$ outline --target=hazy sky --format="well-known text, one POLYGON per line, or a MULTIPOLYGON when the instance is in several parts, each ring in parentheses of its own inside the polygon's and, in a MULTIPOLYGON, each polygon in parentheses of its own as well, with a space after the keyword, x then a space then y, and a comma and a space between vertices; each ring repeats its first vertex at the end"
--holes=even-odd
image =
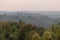
POLYGON ((17 10, 24 11, 60 11, 60 0, 0 0, 0 11, 19 11, 17 10))

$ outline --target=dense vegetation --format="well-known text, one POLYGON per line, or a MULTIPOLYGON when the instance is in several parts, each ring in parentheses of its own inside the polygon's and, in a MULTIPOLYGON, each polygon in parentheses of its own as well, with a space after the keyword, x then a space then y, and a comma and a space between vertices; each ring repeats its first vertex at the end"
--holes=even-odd
POLYGON ((17 22, 12 22, 6 21, 8 22, 2 22, 1 20, 0 25, 0 40, 60 40, 60 23, 58 24, 54 24, 49 28, 37 27, 36 25, 28 24, 25 23, 21 21, 17 22))

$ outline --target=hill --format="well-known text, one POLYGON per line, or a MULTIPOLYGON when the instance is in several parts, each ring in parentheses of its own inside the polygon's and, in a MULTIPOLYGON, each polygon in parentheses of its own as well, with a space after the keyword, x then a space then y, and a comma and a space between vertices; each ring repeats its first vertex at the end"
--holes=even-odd
MULTIPOLYGON (((60 22, 60 17, 59 18, 56 18, 56 15, 53 17, 54 13, 57 13, 57 12, 25 12, 24 10, 23 12, 4 12, 2 11, 2 12, 0 12, 0 21, 15 21, 18 22, 18 21, 22 20, 23 22, 29 23, 34 25, 37 25, 37 26, 50 27, 50 25, 55 24, 55 23, 59 23, 60 22), (49 15, 49 14, 47 14, 47 13, 53 13, 53 15, 51 14, 49 15), (3 12, 3 15, 2 15, 3 12), (44 13, 46 13, 44 14, 44 13), (4 15, 4 14, 6 14, 4 15), (51 16, 52 15, 52 16, 51 16)), ((57 16, 58 16, 58 13, 57 16)), ((59 13, 59 12, 58 12, 59 13)))

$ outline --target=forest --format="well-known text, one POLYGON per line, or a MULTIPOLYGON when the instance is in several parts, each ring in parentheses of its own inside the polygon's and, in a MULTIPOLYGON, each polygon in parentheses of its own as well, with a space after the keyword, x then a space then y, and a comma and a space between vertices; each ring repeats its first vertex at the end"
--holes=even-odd
POLYGON ((47 28, 41 26, 39 27, 35 25, 24 23, 26 22, 21 21, 17 22, 5 21, 0 21, 0 40, 60 40, 60 23, 56 24, 52 24, 51 27, 47 28))

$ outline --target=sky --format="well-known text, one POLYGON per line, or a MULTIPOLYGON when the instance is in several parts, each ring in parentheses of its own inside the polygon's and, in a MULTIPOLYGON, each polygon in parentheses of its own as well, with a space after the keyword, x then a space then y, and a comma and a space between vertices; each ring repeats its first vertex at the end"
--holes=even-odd
POLYGON ((60 11, 60 0, 0 0, 0 11, 60 11))

